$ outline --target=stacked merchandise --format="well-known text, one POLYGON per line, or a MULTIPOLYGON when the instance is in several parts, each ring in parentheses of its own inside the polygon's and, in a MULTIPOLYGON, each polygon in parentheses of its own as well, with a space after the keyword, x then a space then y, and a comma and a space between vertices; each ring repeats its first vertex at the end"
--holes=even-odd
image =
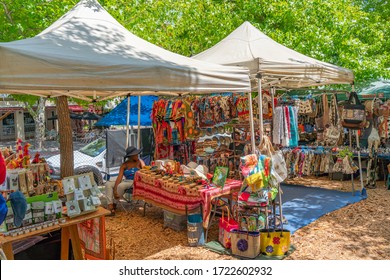
POLYGON ((59 192, 61 195, 61 190, 60 185, 56 182, 51 180, 49 166, 41 156, 37 152, 31 161, 29 150, 30 143, 27 143, 22 147, 22 141, 18 138, 16 145, 16 152, 13 152, 12 148, 6 148, 1 151, 0 152, 4 156, 7 169, 7 180, 0 186, 0 190, 10 192, 20 191, 27 197, 54 192, 59 192))
POLYGON ((231 134, 233 130, 231 123, 241 123, 246 122, 249 118, 249 102, 246 96, 239 94, 225 94, 223 95, 202 96, 204 97, 191 96, 172 100, 160 99, 154 103, 152 111, 152 123, 156 144, 155 159, 170 159, 185 164, 191 161, 201 162, 207 165, 210 169, 214 170, 216 166, 229 166, 229 159, 232 155, 231 145, 232 141, 231 134))
POLYGON ((58 197, 58 193, 52 193, 48 195, 37 195, 33 197, 29 197, 25 198, 23 194, 19 191, 9 193, 9 202, 7 202, 7 213, 4 222, 0 227, 0 231, 6 236, 15 236, 25 234, 33 231, 38 230, 63 222, 62 213, 62 202, 58 197))
POLYGON ((353 155, 348 148, 340 149, 336 152, 337 149, 329 149, 322 147, 311 148, 309 147, 298 147, 293 149, 283 149, 283 153, 284 155, 288 173, 290 177, 312 176, 313 175, 317 176, 325 174, 335 173, 346 174, 352 174, 357 171, 357 167, 352 160, 353 155))
MULTIPOLYGON (((236 226, 230 221, 230 235, 231 241, 229 244, 225 239, 223 245, 230 244, 231 248, 233 254, 241 257, 252 258, 257 257, 260 253, 268 255, 282 255, 286 254, 289 248, 289 232, 281 230, 277 227, 283 227, 281 220, 282 212, 280 207, 278 215, 276 213, 275 207, 270 207, 276 204, 276 198, 279 192, 279 183, 284 180, 285 172, 280 173, 273 166, 273 158, 275 158, 275 165, 284 165, 279 159, 279 154, 269 150, 273 155, 268 156, 264 155, 258 156, 254 154, 248 155, 241 158, 241 169, 242 173, 245 178, 241 189, 239 193, 238 200, 234 215, 237 222, 236 226), (279 215, 279 224, 275 222, 278 216, 279 215), (268 240, 271 235, 274 237, 268 240), (268 222, 273 220, 273 224, 268 222), (267 244, 267 246, 262 245, 267 244)), ((279 204, 282 203, 279 195, 279 204)))
POLYGON ((99 197, 100 191, 98 187, 93 179, 93 173, 88 173, 74 176, 66 177, 62 179, 62 184, 64 192, 66 199, 65 206, 66 204, 66 215, 70 217, 74 217, 97 210, 97 207, 102 204, 99 197))

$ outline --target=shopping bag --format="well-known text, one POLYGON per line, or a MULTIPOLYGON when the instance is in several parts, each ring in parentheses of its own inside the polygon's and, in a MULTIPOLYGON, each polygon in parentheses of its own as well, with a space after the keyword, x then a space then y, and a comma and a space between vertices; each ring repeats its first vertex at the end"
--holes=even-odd
POLYGON ((259 212, 261 213, 255 214, 239 213, 239 217, 238 220, 240 224, 240 230, 249 231, 254 231, 259 232, 260 230, 265 228, 267 218, 264 212, 259 212))
POLYGON ((358 97, 356 92, 351 92, 350 95, 349 99, 345 105, 344 106, 342 112, 342 126, 351 129, 360 129, 365 126, 366 120, 366 116, 365 107, 360 101, 358 97))
POLYGON ((270 231, 269 229, 265 229, 260 231, 260 235, 261 253, 265 255, 272 256, 280 256, 285 255, 288 251, 290 247, 290 239, 291 233, 287 230, 282 230, 270 231))
POLYGON ((231 231, 239 228, 237 221, 236 221, 231 217, 229 209, 226 205, 225 207, 222 208, 222 216, 219 221, 219 242, 226 248, 231 248, 231 231), (225 209, 227 213, 227 216, 225 216, 225 209))
POLYGON ((198 246, 199 245, 204 245, 205 242, 204 235, 203 227, 202 216, 201 214, 190 214, 192 215, 188 215, 187 222, 187 233, 189 246, 194 247, 198 246))
POLYGON ((231 246, 232 254, 238 256, 249 258, 254 258, 259 255, 260 251, 260 236, 259 232, 252 232, 237 230, 232 230, 231 235, 231 242, 232 242, 231 246))
POLYGON ((279 183, 283 182, 288 176, 287 166, 283 155, 283 152, 279 150, 280 151, 275 151, 273 155, 272 156, 272 169, 275 173, 274 174, 277 181, 279 183))

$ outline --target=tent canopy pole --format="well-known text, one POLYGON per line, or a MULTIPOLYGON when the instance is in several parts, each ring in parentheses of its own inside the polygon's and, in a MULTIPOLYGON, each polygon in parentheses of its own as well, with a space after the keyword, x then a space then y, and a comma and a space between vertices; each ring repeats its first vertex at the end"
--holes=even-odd
POLYGON ((138 122, 137 139, 137 145, 138 147, 136 148, 140 149, 141 147, 141 133, 140 122, 141 106, 141 97, 139 94, 138 99, 138 122))
POLYGON ((130 117, 130 95, 128 95, 127 98, 127 110, 126 127, 126 148, 125 146, 126 150, 129 146, 129 133, 130 117))
POLYGON ((252 95, 252 93, 250 92, 248 92, 249 110, 250 123, 251 141, 252 153, 255 154, 256 154, 255 139, 254 123, 253 112, 252 95))
POLYGON ((262 141, 263 133, 263 116, 262 99, 262 90, 261 77, 258 73, 258 107, 259 116, 260 134, 259 133, 260 138, 260 142, 262 141))

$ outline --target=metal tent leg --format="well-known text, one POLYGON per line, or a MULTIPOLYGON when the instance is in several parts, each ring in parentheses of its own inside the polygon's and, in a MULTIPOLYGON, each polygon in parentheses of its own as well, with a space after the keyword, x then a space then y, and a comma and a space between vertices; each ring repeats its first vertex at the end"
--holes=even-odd
POLYGON ((356 140, 357 144, 358 156, 359 170, 360 174, 359 178, 360 176, 361 187, 360 191, 362 192, 362 191, 364 187, 363 177, 362 170, 361 155, 360 151, 360 147, 358 131, 357 130, 355 131, 356 135, 356 140))
MULTIPOLYGON (((353 197, 355 195, 354 184, 354 174, 351 174, 351 183, 352 193, 353 197)), ((352 151, 352 133, 354 133, 350 130, 348 130, 349 138, 350 148, 352 151)), ((361 175, 361 169, 360 171, 360 177, 361 175)))

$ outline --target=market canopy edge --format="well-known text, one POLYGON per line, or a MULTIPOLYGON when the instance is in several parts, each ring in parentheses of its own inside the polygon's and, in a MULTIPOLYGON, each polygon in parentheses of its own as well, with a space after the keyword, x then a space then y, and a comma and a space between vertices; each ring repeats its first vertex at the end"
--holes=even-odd
POLYGON ((6 43, 0 43, 0 93, 30 94, 53 97, 63 95, 89 100, 106 99, 131 93, 133 95, 155 94, 172 95, 188 93, 235 92, 251 92, 249 70, 241 67, 225 66, 204 62, 173 53, 150 43, 134 35, 117 22, 96 0, 82 0, 67 13, 46 29, 35 37, 6 43))
POLYGON ((335 84, 352 84, 354 80, 354 76, 351 70, 317 60, 290 49, 278 43, 267 36, 247 21, 240 26, 217 44, 210 48, 192 57, 198 60, 225 65, 229 65, 247 67, 250 71, 253 90, 258 90, 255 86, 257 74, 261 75, 263 87, 272 87, 297 88, 335 84))

